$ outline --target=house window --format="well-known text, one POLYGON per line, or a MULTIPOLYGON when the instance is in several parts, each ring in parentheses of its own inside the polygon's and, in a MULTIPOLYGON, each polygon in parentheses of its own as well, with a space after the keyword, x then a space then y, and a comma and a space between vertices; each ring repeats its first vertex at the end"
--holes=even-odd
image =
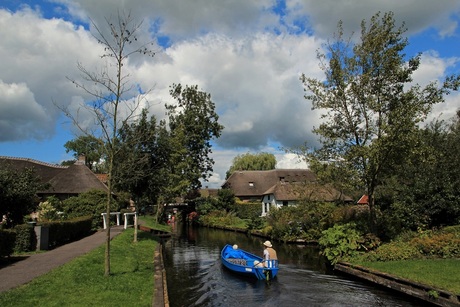
POLYGON ((288 201, 283 201, 283 206, 288 206, 288 201))
POLYGON ((285 177, 279 177, 280 182, 283 184, 285 183, 285 177))
POLYGON ((249 182, 249 186, 252 187, 254 187, 254 182, 249 182))
POLYGON ((267 195, 267 200, 270 200, 270 195, 267 195))

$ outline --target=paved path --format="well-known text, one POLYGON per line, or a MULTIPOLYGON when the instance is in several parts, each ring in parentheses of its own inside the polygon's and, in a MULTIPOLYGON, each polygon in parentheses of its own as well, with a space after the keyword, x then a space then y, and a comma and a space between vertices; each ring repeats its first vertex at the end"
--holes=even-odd
MULTIPOLYGON (((47 273, 53 269, 58 267, 81 255, 85 254, 94 249, 104 244, 106 240, 106 232, 102 230, 92 235, 71 243, 67 244, 46 252, 32 255, 23 260, 13 263, 10 265, 0 269, 0 293, 29 282, 33 279, 39 276, 47 273)), ((111 239, 123 231, 123 226, 116 226, 111 228, 111 239)))

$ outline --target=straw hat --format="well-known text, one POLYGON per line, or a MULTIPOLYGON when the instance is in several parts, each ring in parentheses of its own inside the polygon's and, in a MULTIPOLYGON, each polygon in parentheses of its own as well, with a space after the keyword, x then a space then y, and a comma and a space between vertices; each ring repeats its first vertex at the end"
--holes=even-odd
POLYGON ((262 244, 267 247, 272 247, 272 245, 270 241, 266 241, 262 244))

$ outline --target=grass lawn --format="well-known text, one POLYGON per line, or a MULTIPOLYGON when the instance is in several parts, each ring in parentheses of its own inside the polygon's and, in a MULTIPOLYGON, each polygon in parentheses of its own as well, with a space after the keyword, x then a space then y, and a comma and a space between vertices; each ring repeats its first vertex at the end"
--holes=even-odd
POLYGON ((165 231, 170 232, 171 230, 171 226, 163 224, 159 224, 156 220, 155 216, 149 215, 145 215, 143 216, 139 216, 139 220, 141 220, 147 228, 148 227, 149 227, 153 229, 165 231))
POLYGON ((150 234, 139 232, 138 243, 132 243, 134 229, 128 229, 113 239, 111 245, 111 276, 104 277, 104 258, 105 246, 101 246, 95 250, 68 263, 42 276, 23 286, 0 294, 0 306, 67 306, 152 306, 154 283, 154 252, 157 243, 150 234))
POLYGON ((365 262, 355 263, 366 267, 371 268, 413 281, 449 291, 456 294, 460 294, 460 259, 422 259, 418 260, 409 260, 380 262, 365 262))

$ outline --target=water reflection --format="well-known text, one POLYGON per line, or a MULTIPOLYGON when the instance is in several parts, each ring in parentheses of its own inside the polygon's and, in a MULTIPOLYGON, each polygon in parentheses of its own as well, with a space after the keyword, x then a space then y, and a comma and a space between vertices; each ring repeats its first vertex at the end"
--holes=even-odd
POLYGON ((171 306, 303 306, 418 306, 405 297, 397 296, 393 293, 336 275, 329 271, 324 262, 318 255, 318 251, 314 247, 280 244, 274 244, 280 261, 280 270, 277 278, 269 282, 240 276, 226 269, 220 262, 220 251, 226 243, 237 244, 242 248, 256 254, 262 254, 263 248, 262 243, 264 239, 239 233, 202 228, 176 227, 174 237, 167 241, 164 251, 169 297, 171 306))

